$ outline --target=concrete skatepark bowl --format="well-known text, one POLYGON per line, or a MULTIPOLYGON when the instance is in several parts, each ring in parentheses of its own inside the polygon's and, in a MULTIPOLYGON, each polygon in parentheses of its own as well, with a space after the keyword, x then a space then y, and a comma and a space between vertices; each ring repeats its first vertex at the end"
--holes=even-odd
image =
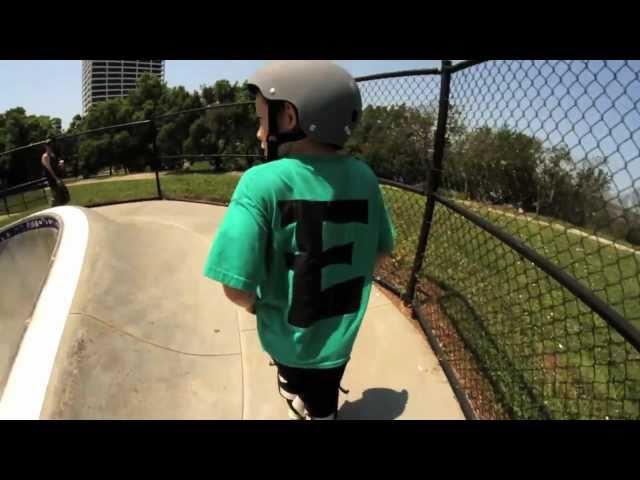
MULTIPOLYGON (((202 266, 212 240, 224 214, 225 207, 163 200, 107 206, 93 209, 66 206, 44 210, 0 230, 0 419, 287 419, 286 405, 276 392, 276 374, 258 340, 255 318, 227 301, 220 285, 201 276, 202 266)), ((340 419, 464 419, 463 414, 433 352, 411 320, 404 317, 377 285, 372 291, 368 310, 343 382, 349 393, 340 397, 340 419)))

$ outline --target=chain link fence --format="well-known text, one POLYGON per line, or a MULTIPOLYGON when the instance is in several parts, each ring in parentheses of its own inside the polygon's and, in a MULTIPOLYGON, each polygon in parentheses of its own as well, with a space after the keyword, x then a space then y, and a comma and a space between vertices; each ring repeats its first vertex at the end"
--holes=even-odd
POLYGON ((400 296, 406 297, 412 269, 416 259, 421 233, 421 220, 424 214, 426 205, 423 193, 434 142, 438 112, 438 99, 440 87, 439 70, 434 69, 399 72, 357 78, 363 101, 363 115, 347 146, 348 151, 366 161, 380 179, 385 203, 396 232, 396 247, 391 257, 381 264, 377 273, 379 281, 400 296))
POLYGON ((636 237, 640 224, 637 182, 640 177, 640 118, 637 107, 640 97, 640 62, 503 61, 485 62, 452 73, 442 179, 442 201, 437 202, 425 261, 420 271, 416 303, 430 325, 477 416, 485 418, 640 419, 640 356, 638 352, 640 319, 640 251, 636 237))
POLYGON ((349 150, 365 159, 381 179, 386 204, 396 228, 397 246, 393 255, 377 272, 380 282, 412 304, 469 417, 481 418, 640 419, 639 295, 640 153, 640 62, 524 61, 445 63, 442 70, 378 75, 359 79, 365 110, 349 150), (415 145, 413 131, 420 131, 424 145, 415 145), (446 121, 446 128, 438 128, 438 119, 446 121), (438 136, 443 142, 438 154, 438 136))

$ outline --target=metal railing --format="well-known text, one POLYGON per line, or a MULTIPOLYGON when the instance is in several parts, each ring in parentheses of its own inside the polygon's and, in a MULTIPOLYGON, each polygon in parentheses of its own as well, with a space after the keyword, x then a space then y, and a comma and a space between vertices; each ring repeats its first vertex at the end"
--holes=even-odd
POLYGON ((47 203, 48 199, 46 193, 46 189, 48 185, 46 178, 42 178, 11 187, 0 192, 0 198, 1 202, 0 207, 4 210, 0 210, 0 214, 9 216, 13 213, 28 211, 31 205, 38 204, 47 203), (39 194, 34 195, 37 191, 39 194))

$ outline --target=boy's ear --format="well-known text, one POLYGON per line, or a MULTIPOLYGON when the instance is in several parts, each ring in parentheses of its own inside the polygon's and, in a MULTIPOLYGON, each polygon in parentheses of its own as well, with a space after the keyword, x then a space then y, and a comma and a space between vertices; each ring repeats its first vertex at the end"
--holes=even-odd
POLYGON ((290 103, 286 101, 284 110, 286 125, 287 129, 290 130, 294 129, 298 123, 297 113, 295 107, 290 103))

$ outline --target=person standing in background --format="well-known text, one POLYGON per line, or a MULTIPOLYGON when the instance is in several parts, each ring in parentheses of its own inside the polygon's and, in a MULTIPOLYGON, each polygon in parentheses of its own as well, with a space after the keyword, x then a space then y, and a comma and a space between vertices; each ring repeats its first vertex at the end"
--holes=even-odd
POLYGON ((70 200, 69 191, 60 177, 64 174, 64 160, 59 158, 56 152, 56 144, 55 139, 50 139, 45 145, 45 150, 41 158, 41 162, 44 170, 44 174, 47 180, 52 193, 53 198, 51 202, 51 207, 66 205, 70 200))

